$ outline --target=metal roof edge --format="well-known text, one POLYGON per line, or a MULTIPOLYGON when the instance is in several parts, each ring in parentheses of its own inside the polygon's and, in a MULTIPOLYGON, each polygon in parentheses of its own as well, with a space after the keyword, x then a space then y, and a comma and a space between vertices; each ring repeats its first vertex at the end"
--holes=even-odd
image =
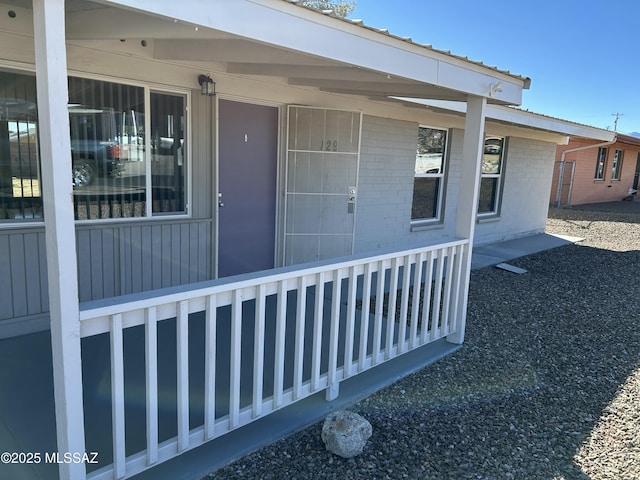
POLYGON ((523 89, 529 89, 531 84, 531 78, 510 72, 509 70, 501 69, 496 66, 490 66, 480 61, 472 60, 465 56, 457 55, 447 50, 436 49, 430 44, 424 44, 416 42, 410 37, 405 37, 393 34, 387 29, 374 27, 368 25, 361 19, 352 19, 346 18, 336 15, 333 10, 320 10, 310 6, 302 4, 299 0, 281 0, 324 16, 328 16, 346 23, 352 25, 401 41, 420 48, 483 68, 517 79, 523 83, 523 89))

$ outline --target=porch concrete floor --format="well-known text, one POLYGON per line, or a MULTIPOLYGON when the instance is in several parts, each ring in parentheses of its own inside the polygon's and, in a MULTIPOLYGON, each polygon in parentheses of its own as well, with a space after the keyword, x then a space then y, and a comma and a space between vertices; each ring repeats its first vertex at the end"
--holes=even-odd
MULTIPOLYGON (((333 410, 345 407, 396 381, 404 376, 445 356, 460 347, 441 340, 420 348, 374 368, 340 384, 340 396, 335 401, 327 402, 321 392, 175 458, 135 477, 139 480, 163 479, 190 480, 199 478, 206 473, 277 439, 301 429, 321 419, 333 410)), ((55 432, 51 348, 49 331, 0 341, 0 452, 39 453, 42 459, 40 463, 0 464, 0 478, 16 480, 58 479, 58 464, 44 462, 45 454, 57 451, 55 432)), ((87 422, 87 451, 107 451, 108 464, 111 456, 111 436, 101 436, 100 429, 110 425, 110 411, 100 386, 109 383, 108 371, 101 370, 89 360, 84 380, 90 379, 85 397, 87 422)), ((472 268, 480 268, 569 243, 576 240, 543 234, 474 248, 472 268)), ((84 349, 92 352, 91 357, 105 359, 103 347, 98 342, 84 349)), ((126 415, 140 415, 144 425, 144 409, 133 404, 126 415)))

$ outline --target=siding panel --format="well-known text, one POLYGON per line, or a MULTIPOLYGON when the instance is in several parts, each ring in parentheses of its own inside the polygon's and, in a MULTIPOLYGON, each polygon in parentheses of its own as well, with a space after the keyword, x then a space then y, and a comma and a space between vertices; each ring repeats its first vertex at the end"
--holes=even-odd
POLYGON ((11 269, 9 243, 10 237, 9 235, 0 235, 0 291, 4 293, 0 297, 0 319, 12 318, 13 314, 12 289, 11 269))
POLYGON ((27 298, 26 259, 24 241, 24 235, 19 234, 10 236, 9 246, 10 256, 10 266, 12 285, 12 291, 14 315, 19 317, 28 315, 27 298))
MULTIPOLYGON (((140 292, 162 287, 191 283, 211 278, 210 260, 212 221, 207 219, 149 225, 132 224, 118 225, 82 225, 77 228, 77 245, 79 296, 81 302, 140 292)), ((0 231, 0 320, 42 316, 48 312, 49 306, 47 276, 45 235, 43 228, 0 231)))
POLYGON ((47 277, 48 273, 46 251, 45 233, 42 231, 38 233, 38 256, 40 268, 39 270, 40 276, 40 289, 42 297, 42 301, 41 305, 42 309, 41 312, 45 312, 49 311, 48 277, 47 277))
MULTIPOLYGON (((91 294, 90 299, 100 298, 104 298, 104 278, 103 261, 101 252, 103 247, 102 242, 102 235, 100 229, 90 230, 89 239, 90 244, 89 249, 90 253, 89 262, 91 270, 90 274, 91 294)), ((80 300, 84 300, 82 296, 80 300)))
POLYGON ((153 258, 152 242, 153 234, 153 230, 151 226, 143 226, 141 230, 141 242, 137 253, 140 255, 142 262, 142 269, 141 273, 142 277, 142 291, 145 291, 153 289, 154 281, 153 258))
POLYGON ((132 249, 127 247, 127 246, 131 245, 131 240, 133 228, 128 229, 122 229, 119 236, 120 264, 122 283, 121 287, 122 291, 133 291, 133 275, 134 269, 132 263, 132 249), (132 268, 127 268, 127 265, 131 265, 132 268))
POLYGON ((42 297, 40 277, 40 262, 39 256, 34 252, 39 252, 38 240, 38 233, 28 233, 23 236, 24 240, 24 252, 28 252, 25 256, 26 296, 27 294, 27 314, 31 315, 41 313, 42 311, 42 297))
POLYGON ((162 265, 163 250, 162 233, 162 226, 152 226, 152 235, 150 245, 151 245, 152 261, 152 288, 155 289, 162 288, 163 285, 162 280, 163 276, 162 265))
POLYGON ((92 298, 91 286, 92 284, 91 277, 92 273, 91 262, 91 230, 79 230, 76 235, 76 245, 78 264, 78 281, 79 297, 80 301, 86 301, 92 298))
POLYGON ((191 255, 190 255, 192 243, 191 242, 191 225, 185 224, 181 225, 180 234, 180 246, 188 246, 188 248, 180 248, 180 257, 179 280, 181 284, 188 283, 190 282, 191 260, 191 255))

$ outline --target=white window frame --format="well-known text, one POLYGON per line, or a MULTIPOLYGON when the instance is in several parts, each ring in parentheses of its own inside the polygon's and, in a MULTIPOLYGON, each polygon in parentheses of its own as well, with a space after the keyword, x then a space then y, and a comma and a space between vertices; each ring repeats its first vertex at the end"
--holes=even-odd
POLYGON ((481 199, 478 197, 478 212, 477 216, 478 220, 483 220, 500 217, 501 211, 504 178, 507 156, 508 137, 497 135, 485 135, 483 151, 483 164, 487 146, 487 141, 493 139, 498 139, 502 140, 502 147, 500 153, 499 171, 496 173, 483 173, 481 168, 480 190, 481 192, 482 180, 487 179, 497 179, 495 189, 495 200, 493 210, 485 212, 479 212, 479 204, 481 199))
POLYGON ((151 138, 149 134, 145 135, 145 176, 148 183, 145 194, 145 215, 136 217, 90 219, 74 220, 79 225, 119 222, 135 222, 157 220, 180 219, 191 218, 192 182, 191 173, 192 169, 191 148, 192 139, 191 126, 191 103, 192 99, 191 90, 185 88, 171 87, 160 84, 138 82, 123 78, 89 74, 82 72, 69 70, 67 76, 114 83, 136 87, 144 88, 145 115, 144 132, 151 132, 151 117, 150 113, 151 93, 174 95, 180 95, 185 97, 185 141, 186 147, 183 153, 183 159, 185 166, 185 213, 165 213, 153 214, 152 210, 151 157, 151 138))
MULTIPOLYGON (((414 164, 414 183, 413 187, 415 190, 415 178, 433 178, 438 179, 438 192, 435 216, 422 218, 411 218, 411 225, 412 229, 418 229, 422 227, 440 224, 444 221, 444 205, 448 168, 448 160, 450 148, 451 134, 451 130, 447 128, 425 125, 420 124, 418 128, 418 136, 420 129, 427 129, 445 132, 445 140, 442 155, 440 171, 436 173, 416 173, 414 164)), ((412 197, 412 212, 414 206, 412 197)), ((418 153, 416 151, 416 162, 418 153)))

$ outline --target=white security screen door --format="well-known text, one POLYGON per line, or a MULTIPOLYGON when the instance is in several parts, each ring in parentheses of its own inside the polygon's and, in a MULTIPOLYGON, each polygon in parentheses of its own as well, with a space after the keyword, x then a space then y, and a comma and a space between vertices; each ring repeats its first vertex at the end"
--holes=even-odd
POLYGON ((288 110, 288 129, 285 198, 285 219, 284 264, 289 265, 349 255, 353 253, 358 171, 360 149, 361 113, 355 112, 296 106, 290 106, 288 110))

